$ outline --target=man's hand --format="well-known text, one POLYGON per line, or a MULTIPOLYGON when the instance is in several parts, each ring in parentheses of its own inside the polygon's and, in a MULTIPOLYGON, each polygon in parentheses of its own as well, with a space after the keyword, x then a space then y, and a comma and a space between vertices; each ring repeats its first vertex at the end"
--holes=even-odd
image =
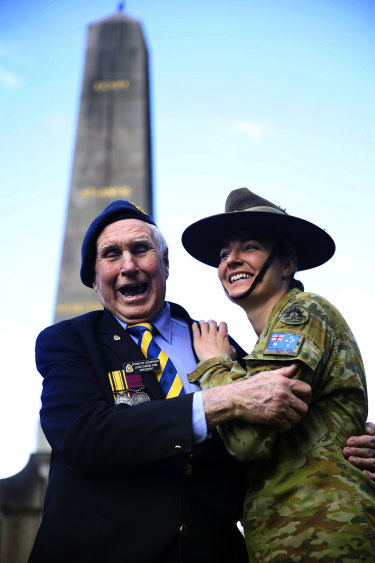
POLYGON ((366 435, 349 437, 347 441, 347 446, 343 450, 343 454, 348 460, 351 463, 359 469, 371 479, 375 482, 375 424, 367 421, 366 428, 366 435))
POLYGON ((209 389, 202 391, 208 429, 210 429, 227 420, 234 419, 241 419, 253 423, 272 425, 276 426, 279 430, 287 430, 300 421, 302 417, 306 414, 311 397, 311 387, 306 383, 300 380, 290 379, 297 370, 297 365, 293 364, 276 370, 263 372, 241 381, 209 389))
POLYGON ((199 324, 195 322, 192 326, 193 337, 193 341, 195 352, 199 359, 200 362, 211 358, 220 356, 223 354, 228 354, 233 360, 236 359, 236 350, 231 345, 229 341, 227 325, 225 322, 221 322, 218 326, 215 320, 206 321, 199 321, 199 324))

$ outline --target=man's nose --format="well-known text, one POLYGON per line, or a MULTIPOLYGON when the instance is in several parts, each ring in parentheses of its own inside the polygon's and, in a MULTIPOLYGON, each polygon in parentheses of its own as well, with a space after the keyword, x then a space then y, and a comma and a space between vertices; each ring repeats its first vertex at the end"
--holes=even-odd
POLYGON ((124 251, 122 256, 121 269, 121 273, 126 275, 132 273, 136 272, 138 269, 135 258, 129 251, 124 251))

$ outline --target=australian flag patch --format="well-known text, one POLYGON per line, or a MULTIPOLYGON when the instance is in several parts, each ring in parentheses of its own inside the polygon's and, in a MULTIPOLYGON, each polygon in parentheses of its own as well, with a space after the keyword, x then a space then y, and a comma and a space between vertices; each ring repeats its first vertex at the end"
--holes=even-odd
POLYGON ((272 332, 267 342, 265 349, 263 353, 266 354, 276 354, 296 356, 298 353, 302 343, 303 339, 303 335, 299 334, 286 333, 272 332))

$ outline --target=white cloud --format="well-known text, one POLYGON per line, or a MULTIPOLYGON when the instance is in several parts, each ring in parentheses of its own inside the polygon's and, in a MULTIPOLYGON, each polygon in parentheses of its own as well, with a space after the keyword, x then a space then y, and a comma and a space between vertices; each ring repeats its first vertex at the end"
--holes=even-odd
POLYGON ((25 67, 25 56, 20 57, 18 53, 19 49, 18 45, 8 45, 0 44, 0 85, 4 86, 9 90, 16 90, 23 86, 25 82, 25 78, 19 73, 14 70, 15 69, 25 67))
POLYGON ((262 122, 258 122, 243 120, 235 120, 232 124, 232 130, 237 133, 241 133, 247 135, 252 141, 256 142, 263 138, 267 135, 268 136, 274 134, 275 129, 270 125, 266 123, 262 122))
POLYGON ((19 75, 10 71, 9 71, 2 67, 0 67, 0 84, 2 84, 7 88, 13 90, 15 90, 19 88, 23 85, 24 81, 24 79, 19 75))

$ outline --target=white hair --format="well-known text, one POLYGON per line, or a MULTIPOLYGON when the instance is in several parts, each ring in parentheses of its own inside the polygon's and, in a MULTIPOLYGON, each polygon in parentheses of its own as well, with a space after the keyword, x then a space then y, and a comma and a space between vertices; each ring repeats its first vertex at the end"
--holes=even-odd
POLYGON ((163 235, 157 226, 150 224, 149 223, 150 233, 154 243, 160 254, 161 260, 168 249, 168 246, 165 239, 163 235))

